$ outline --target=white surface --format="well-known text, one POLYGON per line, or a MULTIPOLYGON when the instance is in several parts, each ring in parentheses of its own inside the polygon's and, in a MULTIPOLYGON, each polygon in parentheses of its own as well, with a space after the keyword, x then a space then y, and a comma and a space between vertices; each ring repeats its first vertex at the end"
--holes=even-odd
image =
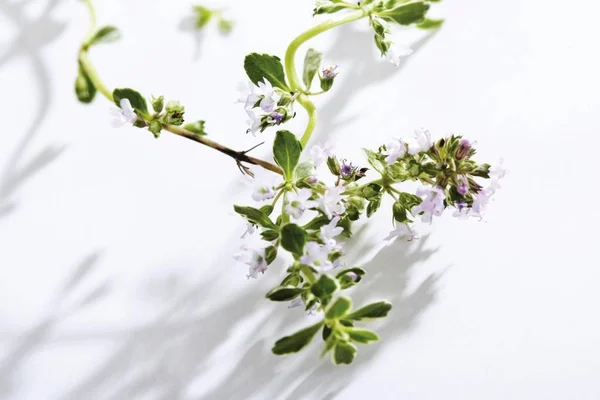
MULTIPOLYGON (((596 165, 600 142, 597 2, 453 0, 439 5, 435 13, 447 17, 447 24, 398 70, 379 60, 364 22, 324 36, 310 45, 326 51, 326 60, 342 65, 342 80, 319 103, 321 113, 314 143, 332 137, 344 156, 358 161, 361 147, 373 147, 422 125, 437 134, 462 133, 479 142, 479 160, 493 162, 502 156, 510 172, 484 223, 459 221, 446 216, 433 225, 431 234, 410 245, 398 244, 384 250, 367 263, 368 279, 354 294, 357 304, 369 298, 388 298, 394 302, 393 314, 377 328, 384 342, 361 348, 355 365, 337 368, 316 358, 317 345, 298 357, 279 358, 269 353, 273 340, 310 321, 300 311, 264 301, 264 293, 280 278, 282 265, 273 266, 261 280, 245 280, 246 269, 230 260, 245 226, 231 211, 231 204, 249 201, 249 194, 234 164, 226 157, 182 139, 165 135, 158 140, 136 129, 111 129, 107 102, 100 98, 90 106, 78 105, 72 91, 77 47, 88 26, 84 7, 76 1, 33 0, 21 8, 16 1, 0 0, 0 104, 3 125, 0 146, 0 399, 294 399, 600 399, 600 324, 598 317, 600 266, 597 250, 599 215, 596 165)), ((231 37, 221 38, 211 28, 196 59, 193 34, 178 27, 190 4, 181 0, 153 5, 141 0, 97 2, 99 22, 120 26, 124 40, 94 49, 91 55, 108 86, 127 86, 181 100, 191 117, 206 118, 208 131, 217 140, 245 149, 257 141, 244 134, 245 115, 238 104, 235 83, 243 81, 242 58, 252 50, 280 55, 294 35, 311 26, 311 1, 286 1, 285 11, 292 18, 277 20, 282 0, 228 1, 238 25, 231 37)), ((386 213, 368 227, 361 250, 372 248, 390 230, 386 213)), ((358 264, 374 256, 356 248, 350 258, 358 264)), ((296 132, 303 128, 304 116, 302 111, 289 127, 296 132)))

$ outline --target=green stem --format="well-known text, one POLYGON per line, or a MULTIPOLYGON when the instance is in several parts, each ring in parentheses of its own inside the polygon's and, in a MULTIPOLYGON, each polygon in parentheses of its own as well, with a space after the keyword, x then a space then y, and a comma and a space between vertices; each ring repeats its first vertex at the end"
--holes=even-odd
POLYGON ((111 102, 113 102, 113 97, 112 93, 105 85, 89 59, 87 49, 82 48, 79 54, 78 60, 81 67, 86 73, 90 80, 100 93, 105 97, 111 102))
MULTIPOLYGON (((237 151, 213 141, 203 136, 198 135, 181 127, 167 124, 163 124, 163 129, 179 136, 186 138, 214 149, 236 160, 239 167, 243 162, 250 164, 257 165, 265 169, 283 176, 283 171, 279 166, 257 158, 248 156, 246 151, 237 151)), ((113 99, 112 91, 105 85, 88 57, 89 42, 96 32, 96 14, 91 0, 84 0, 89 12, 91 25, 89 32, 79 52, 78 60, 80 66, 85 72, 98 91, 112 103, 113 99)))
POLYGON ((350 12, 342 18, 329 20, 315 26, 299 35, 291 42, 286 51, 284 61, 284 67, 290 86, 291 91, 301 93, 298 97, 298 102, 307 112, 309 120, 304 133, 300 141, 304 149, 314 130, 316 123, 316 108, 310 99, 305 95, 300 83, 300 79, 296 71, 295 60, 296 53, 300 46, 307 41, 324 32, 341 25, 358 20, 368 15, 370 9, 362 9, 350 12))

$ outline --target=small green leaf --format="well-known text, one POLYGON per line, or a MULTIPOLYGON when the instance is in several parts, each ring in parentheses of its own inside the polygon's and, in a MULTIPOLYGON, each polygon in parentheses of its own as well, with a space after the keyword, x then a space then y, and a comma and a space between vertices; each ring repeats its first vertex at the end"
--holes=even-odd
POLYGON ((200 29, 207 25, 210 20, 212 19, 213 15, 213 11, 203 6, 198 5, 193 7, 193 10, 197 13, 196 24, 195 24, 197 29, 200 29))
POLYGON ((281 230, 281 246, 293 254, 297 256, 301 256, 304 251, 304 247, 306 243, 307 235, 305 230, 295 224, 286 224, 281 230))
POLYGON ((218 27, 219 31, 223 34, 228 34, 232 31, 234 26, 234 22, 232 20, 220 18, 218 22, 218 27))
POLYGON ((156 97, 152 96, 151 102, 153 110, 157 113, 159 113, 163 110, 164 106, 164 96, 161 95, 161 96, 156 97))
POLYGON ((261 81, 268 80, 273 86, 278 87, 286 91, 290 91, 285 80, 285 75, 282 63, 278 57, 266 54, 251 53, 245 57, 244 66, 246 72, 250 80, 256 85, 261 81))
POLYGON ((326 341, 330 336, 332 332, 332 330, 329 326, 325 325, 323 328, 322 335, 323 340, 326 341))
POLYGON ((276 259, 278 251, 278 248, 274 246, 268 246, 265 250, 265 260, 267 263, 267 265, 269 265, 276 259))
POLYGON ((75 92, 77 97, 80 102, 88 104, 92 102, 94 98, 97 91, 96 87, 90 79, 85 70, 80 65, 75 83, 75 92))
POLYGON ((366 329, 350 328, 345 330, 349 335, 352 340, 358 343, 366 344, 370 342, 378 341, 379 339, 378 335, 374 332, 366 329))
POLYGON ((343 364, 348 364, 352 363, 352 362, 355 357, 357 350, 355 346, 349 343, 341 342, 336 344, 334 352, 334 361, 336 365, 343 364))
POLYGON ((410 221, 407 215, 407 209, 401 204, 397 202, 395 202, 392 209, 394 218, 397 221, 401 223, 406 223, 410 221))
POLYGON ((308 345, 314 336, 323 325, 323 320, 321 322, 297 332, 295 334, 281 338, 275 344, 271 351, 275 354, 280 355, 298 352, 307 345, 308 345))
POLYGON ((121 35, 117 28, 113 26, 104 26, 98 30, 90 40, 88 44, 93 45, 104 43, 109 43, 114 42, 120 39, 121 35))
POLYGON ((302 146, 295 136, 295 135, 290 132, 285 130, 277 131, 273 147, 274 158, 276 163, 282 168, 286 181, 290 182, 293 178, 293 172, 297 165, 302 151, 302 146))
POLYGON ((366 214, 368 218, 372 216, 379 208, 381 204, 381 198, 376 198, 368 203, 366 214))
POLYGON ((346 297, 338 297, 335 301, 329 308, 326 313, 325 318, 329 320, 336 319, 340 318, 345 316, 347 312, 351 309, 352 303, 350 298, 346 297))
POLYGON ((353 312, 346 316, 346 319, 355 320, 372 319, 385 317, 392 308, 392 304, 386 301, 380 301, 382 302, 373 303, 359 309, 353 312))
POLYGON ((281 286, 293 286, 295 287, 302 283, 303 281, 302 277, 297 273, 291 273, 284 278, 280 285, 281 286))
POLYGON ((269 229, 270 230, 265 230, 260 234, 263 240, 267 241, 271 241, 275 240, 279 238, 279 232, 269 229))
POLYGON ((423 1, 417 1, 403 4, 388 10, 378 13, 378 15, 386 20, 402 25, 409 25, 414 23, 418 23, 423 21, 430 6, 423 1))
POLYGON ((234 211, 246 218, 250 222, 263 227, 274 230, 278 230, 280 228, 272 222, 269 217, 259 210, 251 207, 247 207, 234 205, 234 211))
POLYGON ((367 155, 367 159, 370 165, 377 171, 381 173, 384 171, 384 165, 380 159, 379 160, 380 157, 378 153, 372 151, 367 149, 363 149, 366 155, 367 155))
POLYGON ((309 162, 304 162, 299 164, 298 164, 295 169, 294 178, 297 180, 301 180, 312 176, 316 173, 315 168, 313 163, 309 162))
POLYGON ((208 135, 205 131, 205 121, 201 120, 195 122, 184 125, 183 128, 198 135, 203 136, 208 135))
POLYGON ((128 88, 118 88, 113 91, 113 99, 116 105, 120 108, 120 101, 123 99, 128 99, 132 106, 137 112, 143 116, 148 116, 148 110, 146 101, 144 97, 138 92, 132 89, 128 88))
POLYGON ((306 87, 306 90, 310 90, 311 85, 314 78, 321 64, 322 60, 322 53, 314 49, 310 48, 307 52, 304 61, 303 77, 303 81, 306 87))
POLYGON ((272 205, 265 205, 261 207, 260 208, 259 210, 265 214, 265 215, 270 216, 274 209, 272 205))
POLYGON ((302 227, 307 230, 318 230, 323 226, 327 225, 330 221, 326 216, 320 215, 319 215, 302 227))
POLYGON ((306 290, 303 288, 299 288, 292 286, 281 286, 273 289, 266 294, 266 297, 272 301, 288 301, 293 299, 297 297, 306 290))
POLYGON ((345 269, 337 273, 336 276, 339 282, 342 289, 345 289, 349 287, 353 286, 361 281, 363 276, 366 274, 366 271, 360 268, 348 268, 350 269, 345 269))
POLYGON ((337 280, 333 278, 326 274, 322 274, 317 281, 311 287, 311 293, 320 299, 327 299, 331 297, 339 288, 337 280))
POLYGON ((440 27, 444 22, 444 20, 442 19, 431 19, 427 18, 417 25, 418 28, 427 30, 436 29, 440 27))

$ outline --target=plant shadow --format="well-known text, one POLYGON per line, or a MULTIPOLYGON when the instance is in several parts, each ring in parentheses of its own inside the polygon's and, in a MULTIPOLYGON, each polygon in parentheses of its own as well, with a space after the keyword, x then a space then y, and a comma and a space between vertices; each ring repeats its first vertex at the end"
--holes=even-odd
POLYGON ((102 255, 101 250, 89 254, 79 261, 62 286, 48 303, 44 315, 39 322, 29 329, 16 335, 2 334, 1 340, 8 340, 13 343, 12 347, 0 360, 0 397, 8 398, 10 394, 18 389, 18 374, 27 363, 34 353, 53 341, 60 324, 108 295, 112 289, 111 279, 85 284, 93 278, 88 278, 96 269, 102 255), (82 288, 87 286, 87 290, 81 295, 74 294, 82 288))
POLYGON ((37 110, 27 128, 24 135, 9 158, 0 176, 0 219, 6 217, 17 208, 14 196, 18 189, 57 159, 64 149, 62 146, 48 145, 26 161, 25 156, 49 111, 51 96, 50 81, 46 66, 41 56, 42 49, 60 36, 67 25, 54 20, 51 15, 51 11, 58 5, 61 0, 49 0, 38 18, 28 18, 25 8, 28 2, 13 3, 6 0, 0 0, 0 9, 19 30, 14 40, 8 45, 8 49, 0 56, 0 70, 9 62, 19 56, 25 56, 33 71, 32 75, 37 84, 39 91, 36 97, 39 103, 37 110))

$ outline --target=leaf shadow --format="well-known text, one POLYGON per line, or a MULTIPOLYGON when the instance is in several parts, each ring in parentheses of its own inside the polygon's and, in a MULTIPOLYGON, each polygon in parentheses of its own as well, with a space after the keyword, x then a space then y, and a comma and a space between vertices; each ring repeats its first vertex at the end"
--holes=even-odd
POLYGON ((9 158, 0 177, 0 219, 6 217, 11 213, 16 210, 17 206, 14 196, 19 188, 58 158, 64 150, 64 146, 47 145, 29 160, 25 160, 25 156, 49 110, 51 98, 50 81, 46 66, 41 56, 42 49, 56 39, 64 32, 66 24, 53 19, 51 12, 62 0, 49 0, 38 18, 30 19, 27 15, 25 8, 28 2, 13 3, 6 0, 0 0, 0 9, 19 30, 15 38, 9 45, 7 51, 0 55, 0 69, 16 57, 23 56, 28 60, 33 71, 33 77, 37 84, 39 91, 37 96, 39 104, 37 110, 18 145, 9 158))
POLYGON ((88 284, 102 256, 102 251, 96 251, 89 254, 77 263, 63 285, 47 303, 47 307, 38 323, 25 331, 13 336, 5 333, 1 333, 0 339, 14 343, 9 350, 0 360, 0 397, 7 398, 9 394, 17 390, 18 374, 36 352, 53 341, 59 325, 66 320, 74 316, 86 308, 108 296, 112 289, 112 283, 110 279, 105 280, 98 283, 88 284), (78 289, 85 286, 89 287, 83 294, 77 295, 78 289))

